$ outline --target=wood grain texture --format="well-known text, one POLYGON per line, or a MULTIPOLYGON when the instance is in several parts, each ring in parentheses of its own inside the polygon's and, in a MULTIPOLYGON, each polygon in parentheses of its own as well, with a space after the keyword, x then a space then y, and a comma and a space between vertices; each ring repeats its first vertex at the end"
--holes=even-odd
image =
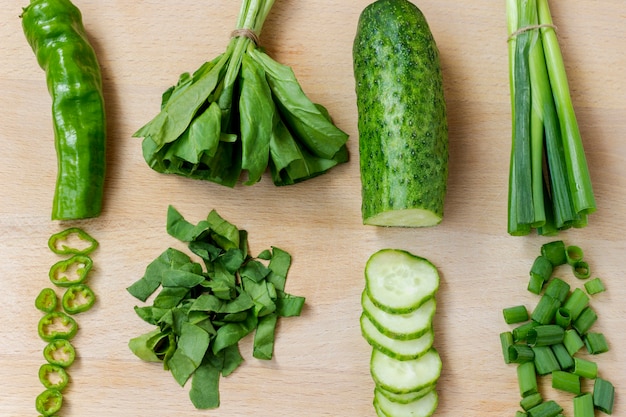
MULTIPOLYGON (((350 134, 351 161, 318 178, 287 188, 275 188, 267 176, 253 187, 238 186, 234 189, 155 173, 143 163, 140 140, 130 136, 157 112, 161 93, 185 71, 191 71, 224 50, 240 7, 234 0, 195 1, 159 0, 121 1, 75 0, 102 64, 109 124, 106 201, 102 217, 79 223, 100 241, 90 282, 100 299, 93 310, 78 317, 81 328, 75 342, 78 355, 62 416, 256 416, 359 417, 372 416, 373 383, 368 372, 370 348, 361 337, 358 322, 365 261, 374 251, 386 247, 399 247, 428 258, 440 268, 442 279, 436 318, 436 344, 444 361, 437 416, 513 416, 519 400, 515 369, 502 363, 498 334, 508 328, 502 320, 501 309, 521 302, 532 308, 537 299, 525 291, 529 267, 545 238, 533 236, 518 238, 506 235, 507 185, 510 138, 510 115, 504 2, 420 0, 417 4, 427 16, 441 53, 450 129, 450 177, 443 224, 431 229, 381 229, 361 225, 356 112, 351 52, 358 16, 369 1, 277 0, 260 38, 274 59, 291 66, 308 95, 328 108, 336 123, 350 134), (308 298, 303 316, 280 321, 274 360, 265 363, 251 358, 251 339, 243 340, 244 365, 221 383, 222 406, 213 412, 194 411, 184 390, 157 365, 142 363, 127 348, 128 340, 149 328, 133 312, 135 301, 124 289, 142 275, 146 265, 174 242, 165 232, 165 213, 170 203, 192 222, 201 219, 213 208, 239 227, 248 230, 253 253, 275 244, 294 255, 287 287, 288 292, 308 298)), ((1 415, 11 417, 35 415, 34 399, 41 389, 37 377, 44 344, 37 336, 36 327, 40 314, 33 306, 34 297, 48 283, 47 270, 58 258, 46 248, 48 236, 69 225, 50 221, 56 166, 48 95, 44 76, 24 38, 19 17, 24 2, 10 0, 1 8, 0 113, 0 223, 2 346, 0 351, 1 415)), ((626 293, 623 260, 626 247, 626 108, 625 55, 626 21, 622 0, 551 1, 599 207, 586 229, 565 232, 559 237, 584 249, 594 274, 604 278, 608 291, 592 301, 600 317, 596 328, 606 334, 612 350, 597 358, 602 376, 614 382, 617 390, 616 415, 626 415, 626 333, 622 332, 626 293)), ((559 400, 571 416, 571 397, 544 387, 545 396, 559 400)), ((577 286, 565 269, 558 272, 577 286)))

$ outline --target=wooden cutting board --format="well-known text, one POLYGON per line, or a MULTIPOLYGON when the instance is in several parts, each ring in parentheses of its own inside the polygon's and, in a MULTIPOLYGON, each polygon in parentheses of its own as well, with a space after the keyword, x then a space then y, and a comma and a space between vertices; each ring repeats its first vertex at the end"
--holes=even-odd
MULTIPOLYGON (((368 368, 371 349, 360 336, 359 319, 364 264, 371 254, 384 247, 402 248, 429 259, 439 267, 442 279, 435 322, 435 343, 443 359, 438 416, 512 416, 519 407, 515 368, 502 363, 498 334, 510 328, 502 320, 501 309, 518 303, 533 308, 538 298, 525 290, 530 266, 546 237, 510 237, 506 232, 510 123, 505 2, 421 0, 418 5, 427 16, 441 52, 450 130, 450 177, 443 224, 429 229, 382 229, 361 225, 357 122, 351 52, 358 16, 369 1, 277 0, 262 33, 262 43, 276 60, 291 66, 308 95, 328 108, 336 124, 350 134, 351 161, 326 175, 295 186, 277 189, 266 176, 258 185, 231 188, 154 173, 143 161, 140 140, 130 135, 157 113, 161 94, 182 72, 191 71, 223 51, 239 10, 238 0, 186 1, 167 0, 121 1, 75 0, 102 64, 109 125, 108 132, 106 202, 102 217, 78 223, 100 241, 90 282, 99 297, 94 309, 78 318, 81 329, 74 341, 78 354, 62 415, 69 416, 311 416, 353 417, 372 416, 373 383, 368 368), (166 208, 171 204, 194 223, 215 209, 226 219, 248 231, 253 252, 277 245, 294 256, 286 291, 308 299, 301 317, 282 320, 278 328, 274 360, 262 362, 251 357, 251 339, 242 342, 245 364, 221 383, 222 407, 212 412, 195 411, 188 399, 188 387, 182 389, 160 366, 141 362, 126 347, 129 339, 151 329, 134 314, 135 301, 125 290, 165 248, 178 245, 165 231, 166 208)), ((46 246, 49 235, 70 225, 49 220, 56 168, 48 92, 44 76, 23 36, 19 15, 26 2, 10 0, 0 10, 1 57, 0 64, 0 184, 3 191, 0 200, 2 346, 0 353, 0 378, 3 382, 0 415, 12 417, 35 415, 34 400, 41 388, 37 378, 44 345, 35 332, 40 313, 32 307, 36 294, 47 284, 48 269, 58 258, 46 246)), ((592 300, 599 317, 596 328, 606 334, 612 350, 596 358, 602 375, 617 386, 616 415, 626 415, 626 335, 622 329, 626 313, 624 272, 626 195, 626 98, 625 66, 626 18, 622 0, 551 2, 599 207, 586 229, 566 231, 559 238, 583 248, 593 272, 604 280, 608 291, 592 300)), ((544 396, 559 400, 571 417, 571 395, 555 393, 545 382, 544 396)), ((557 272, 576 286, 566 268, 557 272)))

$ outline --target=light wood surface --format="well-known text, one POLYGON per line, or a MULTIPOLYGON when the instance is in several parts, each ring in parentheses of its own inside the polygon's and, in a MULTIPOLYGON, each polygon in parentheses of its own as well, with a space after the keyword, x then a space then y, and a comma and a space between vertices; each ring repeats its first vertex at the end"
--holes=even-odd
MULTIPOLYGON (((143 161, 140 140, 130 135, 157 113, 161 94, 184 71, 191 71, 224 50, 239 10, 238 0, 187 1, 165 0, 118 1, 75 0, 102 64, 108 117, 106 204, 101 218, 64 224, 49 220, 56 169, 49 100, 44 76, 24 38, 19 17, 24 1, 9 0, 0 10, 0 139, 0 261, 2 336, 0 355, 0 415, 12 417, 35 415, 34 400, 41 389, 37 376, 44 346, 35 329, 41 313, 32 306, 39 289, 49 285, 47 270, 58 258, 46 246, 49 235, 70 225, 80 225, 100 241, 90 282, 100 299, 93 310, 78 317, 80 331, 74 340, 78 355, 62 415, 70 416, 319 416, 350 417, 373 416, 373 385, 368 368, 371 349, 360 336, 359 321, 364 262, 373 252, 386 247, 402 248, 430 259, 440 269, 442 280, 438 300, 435 343, 443 359, 438 416, 514 416, 519 399, 515 368, 502 362, 498 334, 509 328, 502 320, 501 308, 522 303, 532 309, 538 298, 525 291, 529 267, 547 237, 509 237, 506 232, 507 186, 510 139, 510 114, 504 2, 422 0, 417 4, 427 16, 441 53, 450 128, 450 177, 443 224, 430 229, 382 229, 361 225, 357 118, 350 51, 358 16, 369 1, 277 0, 264 29, 261 42, 275 59, 291 66, 308 95, 328 108, 336 123, 350 134, 351 161, 321 177, 287 188, 275 188, 267 176, 257 185, 232 189, 152 172, 143 161), (150 261, 176 242, 165 233, 165 214, 170 203, 191 221, 199 221, 212 209, 248 232, 253 253, 274 245, 289 251, 294 256, 286 291, 307 297, 304 315, 279 322, 274 360, 265 362, 251 358, 251 338, 242 341, 245 364, 221 383, 222 407, 212 412, 195 411, 188 399, 188 387, 182 388, 158 365, 143 363, 128 350, 128 339, 150 329, 132 310, 137 303, 124 289, 141 276, 150 261)), ((564 232, 559 238, 583 248, 594 274, 603 278, 608 291, 592 300, 599 317, 595 329, 606 334, 612 350, 597 358, 601 375, 615 384, 617 392, 615 415, 626 415, 626 335, 623 331, 625 308, 626 190, 626 84, 624 80, 626 23, 623 0, 551 1, 599 207, 586 229, 564 232)), ((571 417, 571 396, 557 393, 544 384, 544 397, 558 399, 571 417)), ((565 268, 557 273, 578 286, 565 268)))

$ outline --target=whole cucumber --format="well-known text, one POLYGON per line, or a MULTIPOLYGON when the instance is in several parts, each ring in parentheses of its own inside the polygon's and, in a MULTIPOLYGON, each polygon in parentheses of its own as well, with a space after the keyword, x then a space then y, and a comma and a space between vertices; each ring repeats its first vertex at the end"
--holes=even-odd
POLYGON ((409 0, 378 0, 364 8, 360 16, 353 46, 353 61, 357 100, 360 166, 362 193, 362 216, 364 224, 380 226, 419 227, 436 225, 442 221, 448 174, 448 127, 439 52, 428 24, 422 12, 409 0))

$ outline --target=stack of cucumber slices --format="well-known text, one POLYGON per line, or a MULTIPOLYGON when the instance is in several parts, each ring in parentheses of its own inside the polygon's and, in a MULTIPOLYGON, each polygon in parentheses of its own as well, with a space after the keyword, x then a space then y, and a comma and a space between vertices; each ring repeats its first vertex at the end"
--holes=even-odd
POLYGON ((400 249, 382 249, 371 256, 366 264, 365 273, 366 284, 361 301, 363 312, 360 319, 361 330, 364 338, 372 347, 370 370, 375 383, 374 398, 374 407, 379 417, 424 417, 433 415, 438 405, 436 386, 442 367, 441 358, 433 345, 434 339, 433 323, 436 307, 435 296, 439 287, 439 275, 435 266, 427 260, 400 249))

